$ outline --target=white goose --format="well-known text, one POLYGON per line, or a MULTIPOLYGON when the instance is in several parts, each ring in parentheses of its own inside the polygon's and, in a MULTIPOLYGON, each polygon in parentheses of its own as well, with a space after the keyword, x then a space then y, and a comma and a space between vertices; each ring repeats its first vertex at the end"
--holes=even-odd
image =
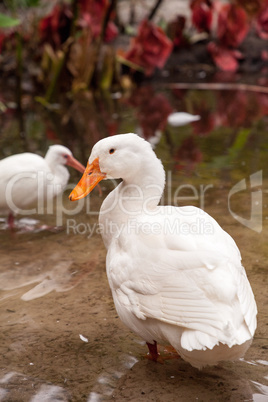
POLYGON ((117 312, 122 321, 133 331, 146 341, 153 360, 157 360, 157 343, 169 343, 175 348, 182 358, 199 368, 208 365, 213 365, 223 360, 234 360, 243 356, 251 343, 256 327, 257 310, 253 294, 241 261, 240 253, 234 241, 218 224, 215 220, 201 209, 194 207, 186 207, 158 206, 165 185, 165 173, 161 162, 156 156, 148 143, 134 134, 125 134, 106 138, 98 142, 93 148, 84 175, 69 197, 73 201, 85 197, 101 179, 121 178, 122 182, 108 195, 102 205, 99 218, 104 242, 107 249, 107 274, 117 312), (198 233, 199 222, 203 222, 203 229, 198 233))
POLYGON ((36 154, 30 153, 23 153, 10 156, 0 161, 0 214, 9 214, 8 222, 11 227, 13 226, 13 214, 20 213, 24 215, 35 212, 26 209, 40 202, 40 207, 44 205, 44 201, 48 201, 63 191, 69 179, 69 173, 65 165, 71 166, 83 173, 85 167, 73 157, 72 152, 64 146, 59 145, 50 146, 44 158, 36 154))

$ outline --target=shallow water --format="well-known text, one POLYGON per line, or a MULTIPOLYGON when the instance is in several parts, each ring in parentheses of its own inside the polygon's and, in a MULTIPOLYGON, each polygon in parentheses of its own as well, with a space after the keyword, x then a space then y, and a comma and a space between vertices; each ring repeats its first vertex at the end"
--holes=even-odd
POLYGON ((121 323, 115 311, 105 272, 105 250, 97 227, 98 211, 103 199, 113 187, 113 183, 103 182, 101 198, 96 190, 76 207, 68 201, 67 195, 80 176, 73 171, 70 186, 52 207, 52 214, 17 217, 21 225, 15 233, 10 233, 4 221, 0 221, 0 237, 1 253, 0 276, 1 328, 0 401, 97 401, 101 400, 192 401, 268 401, 268 317, 267 272, 268 250, 267 235, 268 199, 267 156, 268 141, 267 96, 246 92, 174 91, 155 91, 152 87, 138 90, 131 96, 116 94, 112 98, 78 99, 55 112, 47 112, 28 101, 24 123, 27 139, 20 139, 20 128, 11 108, 2 116, 1 157, 28 150, 44 154, 49 144, 61 142, 70 147, 77 158, 85 164, 91 147, 99 138, 119 132, 139 131, 156 144, 155 150, 164 163, 167 174, 167 186, 162 202, 182 205, 193 204, 206 210, 233 236, 241 251, 245 267, 255 295, 258 307, 258 326, 254 340, 244 359, 237 362, 227 362, 215 367, 198 371, 182 360, 171 359, 162 364, 156 364, 145 359, 146 348, 142 341, 121 323), (174 128, 161 124, 169 108, 201 115, 201 121, 184 127, 174 128), (62 227, 56 231, 39 229, 43 224, 62 227), (25 226, 33 230, 26 232, 25 226), (162 131, 154 136, 155 130, 162 131))

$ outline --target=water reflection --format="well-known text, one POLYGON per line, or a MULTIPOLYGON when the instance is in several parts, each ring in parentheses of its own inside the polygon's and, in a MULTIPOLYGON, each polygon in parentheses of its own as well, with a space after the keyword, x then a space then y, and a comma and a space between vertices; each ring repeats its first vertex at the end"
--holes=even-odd
POLYGON ((66 402, 70 401, 70 397, 66 391, 62 387, 51 385, 45 385, 43 384, 37 392, 31 399, 30 402, 55 402, 59 401, 66 402))
POLYGON ((122 355, 120 361, 120 365, 116 366, 116 370, 110 368, 109 371, 103 372, 100 375, 97 380, 97 384, 94 386, 93 390, 90 394, 87 402, 94 402, 101 401, 107 397, 112 396, 113 392, 118 385, 118 380, 130 370, 138 361, 136 357, 129 355, 122 355))
POLYGON ((7 386, 7 388, 0 388, 0 401, 7 401, 16 400, 20 400, 32 402, 54 402, 59 401, 66 402, 70 401, 70 396, 67 391, 63 388, 58 386, 46 384, 41 384, 34 378, 27 377, 21 373, 15 372, 9 372, 0 379, 0 385, 7 386), (20 388, 24 382, 26 383, 29 382, 33 385, 32 386, 27 393, 24 389, 22 392, 20 388), (11 391, 14 386, 19 388, 14 392, 11 391), (37 391, 34 389, 37 388, 37 391))
POLYGON ((253 393, 252 397, 254 402, 266 402, 268 398, 268 386, 261 384, 257 382, 252 381, 252 385, 253 383, 256 389, 260 392, 258 393, 253 393))
MULTIPOLYGON (((71 149, 74 153, 85 164, 91 148, 100 138, 118 133, 139 131, 143 137, 154 142, 154 137, 162 133, 161 149, 164 145, 170 152, 169 159, 180 160, 180 165, 175 164, 175 169, 184 169, 193 164, 198 165, 204 160, 203 156, 204 150, 206 158, 226 154, 228 149, 235 145, 236 154, 231 156, 236 157, 240 151, 251 150, 253 145, 256 150, 267 149, 267 142, 257 131, 267 129, 267 120, 263 119, 268 113, 268 94, 242 91, 228 91, 168 90, 157 91, 151 86, 142 86, 130 93, 124 94, 119 98, 108 95, 103 96, 88 94, 78 95, 71 101, 65 101, 60 106, 60 110, 56 112, 47 111, 40 106, 30 102, 27 106, 24 116, 27 134, 25 143, 20 137, 18 125, 13 110, 8 108, 1 115, 2 130, 0 156, 1 158, 11 154, 26 151, 44 153, 51 143, 62 143, 71 149), (167 124, 168 115, 174 111, 183 111, 201 116, 201 119, 185 127, 174 128, 167 124)), ((225 160, 225 164, 234 162, 231 160, 225 160)))
MULTIPOLYGON (((171 363, 164 365, 151 365, 142 361, 137 363, 129 373, 120 379, 117 387, 112 396, 117 400, 139 400, 142 396, 148 400, 153 400, 153 396, 157 395, 160 400, 165 400, 172 401, 175 394, 178 400, 185 402, 191 400, 213 400, 222 401, 226 400, 235 401, 240 400, 249 401, 253 400, 260 401, 264 401, 266 397, 267 387, 253 381, 248 380, 246 375, 241 373, 241 365, 239 374, 236 365, 231 363, 228 367, 218 366, 212 369, 208 368, 201 371, 192 368, 182 362, 175 364, 171 363), (150 377, 150 383, 146 380, 150 377)), ((252 370, 251 375, 254 375, 252 370)))
MULTIPOLYGON (((50 248, 46 253, 44 250, 36 250, 31 243, 23 246, 21 250, 12 256, 6 254, 2 259, 0 275, 0 290, 5 291, 13 291, 13 290, 27 287, 27 291, 23 290, 21 297, 22 300, 27 301, 42 297, 53 291, 60 292, 65 292, 71 289, 79 283, 90 269, 84 270, 82 266, 77 267, 72 259, 66 258, 66 251, 57 246, 58 250, 53 252, 50 248), (28 253, 30 258, 25 257, 28 253)), ((5 292, 3 298, 7 298, 5 292)), ((0 300, 3 299, 0 295, 0 300)))

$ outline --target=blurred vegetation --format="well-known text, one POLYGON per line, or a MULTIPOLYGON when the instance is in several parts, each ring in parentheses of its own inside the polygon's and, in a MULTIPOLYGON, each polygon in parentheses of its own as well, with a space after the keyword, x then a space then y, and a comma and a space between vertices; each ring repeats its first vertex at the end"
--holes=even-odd
MULTIPOLYGON (((249 0, 245 1, 235 0, 228 2, 215 2, 208 0, 193 0, 188 3, 191 14, 191 26, 185 23, 186 19, 184 15, 174 15, 174 19, 168 23, 162 19, 158 21, 158 25, 152 22, 158 10, 165 6, 163 1, 156 0, 151 9, 138 26, 131 25, 131 21, 125 25, 120 22, 117 0, 65 0, 49 2, 38 0, 5 0, 0 6, 0 70, 2 79, 15 72, 16 80, 16 102, 18 111, 22 109, 22 89, 24 80, 33 86, 37 101, 51 109, 61 93, 72 96, 82 91, 95 90, 120 90, 132 87, 133 72, 137 71, 143 76, 152 76, 156 69, 162 69, 171 54, 183 48, 189 49, 197 41, 205 41, 205 51, 207 58, 221 70, 233 72, 237 71, 240 61, 243 56, 239 47, 251 31, 267 44, 268 38, 268 0, 249 0), (129 38, 129 31, 132 37, 126 49, 118 49, 121 35, 129 38)), ((260 55, 263 63, 268 63, 268 51, 264 49, 260 55)))

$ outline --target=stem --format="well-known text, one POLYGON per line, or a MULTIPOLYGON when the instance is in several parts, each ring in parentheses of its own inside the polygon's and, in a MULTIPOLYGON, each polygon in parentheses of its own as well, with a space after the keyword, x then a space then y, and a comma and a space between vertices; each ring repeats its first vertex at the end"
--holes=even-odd
POLYGON ((111 0, 105 14, 103 19, 101 31, 99 36, 96 41, 95 54, 96 55, 95 60, 93 65, 94 67, 94 73, 96 73, 98 64, 101 46, 104 40, 106 30, 111 14, 113 11, 115 9, 117 0, 111 0))
POLYGON ((64 65, 65 59, 65 54, 63 51, 59 51, 58 54, 57 60, 56 61, 52 68, 53 70, 53 75, 45 96, 45 100, 50 103, 54 94, 56 88, 57 82, 61 72, 64 65))
POLYGON ((20 113, 21 109, 21 97, 22 93, 21 89, 22 73, 22 43, 21 36, 19 32, 16 32, 16 72, 17 88, 16 97, 17 105, 17 109, 20 113))
POLYGON ((16 89, 16 95, 17 111, 19 123, 19 128, 20 136, 23 140, 25 137, 24 122, 23 118, 22 109, 22 38, 19 32, 17 30, 16 35, 16 84, 17 82, 16 89))
POLYGON ((129 21, 129 25, 134 25, 135 21, 135 6, 134 1, 131 1, 130 6, 130 12, 129 21))
POLYGON ((162 0, 157 0, 148 17, 149 22, 151 19, 152 21, 152 19, 157 11, 162 2, 162 0))
POLYGON ((101 45, 102 41, 103 42, 107 26, 108 25, 111 14, 115 8, 117 0, 111 0, 111 1, 108 7, 105 15, 103 21, 102 28, 99 39, 101 45))
POLYGON ((79 12, 78 0, 73 0, 72 9, 73 18, 72 19, 70 31, 70 36, 73 37, 74 37, 76 30, 76 24, 79 12))

